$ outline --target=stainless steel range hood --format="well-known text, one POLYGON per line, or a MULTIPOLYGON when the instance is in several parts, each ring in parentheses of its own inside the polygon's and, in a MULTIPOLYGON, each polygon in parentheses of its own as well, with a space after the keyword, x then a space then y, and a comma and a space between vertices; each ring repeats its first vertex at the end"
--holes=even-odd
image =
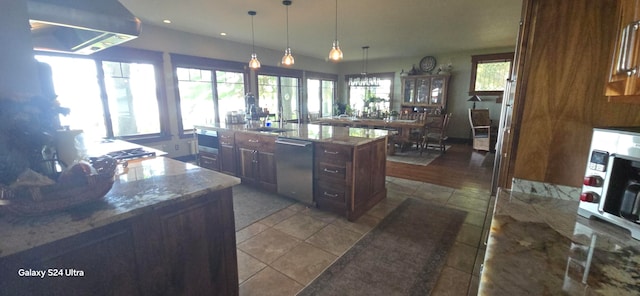
POLYGON ((27 0, 33 47, 37 50, 83 54, 90 54, 133 39, 139 37, 141 21, 116 0, 27 0))

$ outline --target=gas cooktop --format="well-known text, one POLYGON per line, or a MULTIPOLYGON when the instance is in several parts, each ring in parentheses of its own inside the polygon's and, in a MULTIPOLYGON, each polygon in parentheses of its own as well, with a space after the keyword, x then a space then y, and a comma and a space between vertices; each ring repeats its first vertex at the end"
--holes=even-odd
POLYGON ((148 151, 143 148, 131 148, 133 149, 128 149, 117 151, 107 153, 106 155, 118 160, 127 160, 139 158, 152 157, 156 156, 156 153, 152 151, 148 151))

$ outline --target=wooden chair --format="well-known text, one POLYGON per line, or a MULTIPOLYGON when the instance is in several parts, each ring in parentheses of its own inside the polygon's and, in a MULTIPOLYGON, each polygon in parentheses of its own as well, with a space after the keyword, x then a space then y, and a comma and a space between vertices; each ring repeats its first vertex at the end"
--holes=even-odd
POLYGON ((491 121, 489 111, 488 109, 469 109, 469 119, 472 132, 473 148, 474 150, 491 151, 491 143, 496 139, 492 139, 497 135, 497 130, 491 126, 491 121))
POLYGON ((422 155, 423 151, 431 147, 438 148, 442 153, 446 153, 445 141, 448 140, 448 136, 447 132, 452 113, 448 113, 450 114, 445 114, 440 122, 428 124, 425 124, 425 129, 421 144, 420 145, 420 154, 422 155))

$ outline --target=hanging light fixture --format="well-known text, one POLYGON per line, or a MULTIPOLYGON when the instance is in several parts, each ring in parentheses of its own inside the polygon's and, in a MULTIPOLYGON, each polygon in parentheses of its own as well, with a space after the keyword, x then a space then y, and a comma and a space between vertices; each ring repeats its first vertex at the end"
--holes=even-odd
POLYGON ((288 0, 286 0, 282 2, 284 3, 282 4, 286 6, 286 31, 287 37, 286 35, 287 41, 287 45, 284 56, 283 57, 281 63, 286 66, 290 66, 294 64, 294 58, 291 54, 291 50, 289 46, 289 40, 288 19, 288 8, 292 3, 292 1, 288 0))
POLYGON ((376 87, 380 85, 379 77, 369 77, 367 72, 368 56, 368 52, 369 46, 363 46, 363 71, 359 77, 351 77, 349 80, 349 85, 355 87, 376 87))
POLYGON ((257 13, 254 11, 248 11, 248 13, 251 17, 252 40, 252 51, 251 58, 249 62, 249 67, 253 69, 257 69, 261 66, 260 62, 257 58, 257 56, 255 52, 254 29, 254 24, 253 19, 254 17, 257 13))
POLYGON ((340 49, 337 35, 338 29, 337 30, 338 24, 338 10, 337 6, 338 4, 338 0, 335 0, 336 4, 335 6, 336 10, 335 27, 335 39, 334 39, 332 48, 329 54, 329 59, 333 61, 339 61, 343 59, 343 54, 341 50, 340 49))

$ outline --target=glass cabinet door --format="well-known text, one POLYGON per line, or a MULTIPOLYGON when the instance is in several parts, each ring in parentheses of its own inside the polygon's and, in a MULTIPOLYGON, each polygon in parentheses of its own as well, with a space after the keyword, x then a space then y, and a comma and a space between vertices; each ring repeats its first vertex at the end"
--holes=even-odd
POLYGON ((413 103, 423 104, 428 103, 429 95, 430 84, 430 80, 428 79, 417 79, 416 82, 416 95, 415 102, 413 103))
POLYGON ((415 80, 413 79, 407 79, 404 81, 403 90, 403 103, 409 103, 407 104, 413 103, 415 84, 415 80))
POLYGON ((438 105, 443 104, 444 97, 443 96, 444 92, 443 87, 444 89, 444 78, 442 77, 434 77, 431 82, 431 86, 429 95, 430 99, 429 100, 429 104, 438 105))

